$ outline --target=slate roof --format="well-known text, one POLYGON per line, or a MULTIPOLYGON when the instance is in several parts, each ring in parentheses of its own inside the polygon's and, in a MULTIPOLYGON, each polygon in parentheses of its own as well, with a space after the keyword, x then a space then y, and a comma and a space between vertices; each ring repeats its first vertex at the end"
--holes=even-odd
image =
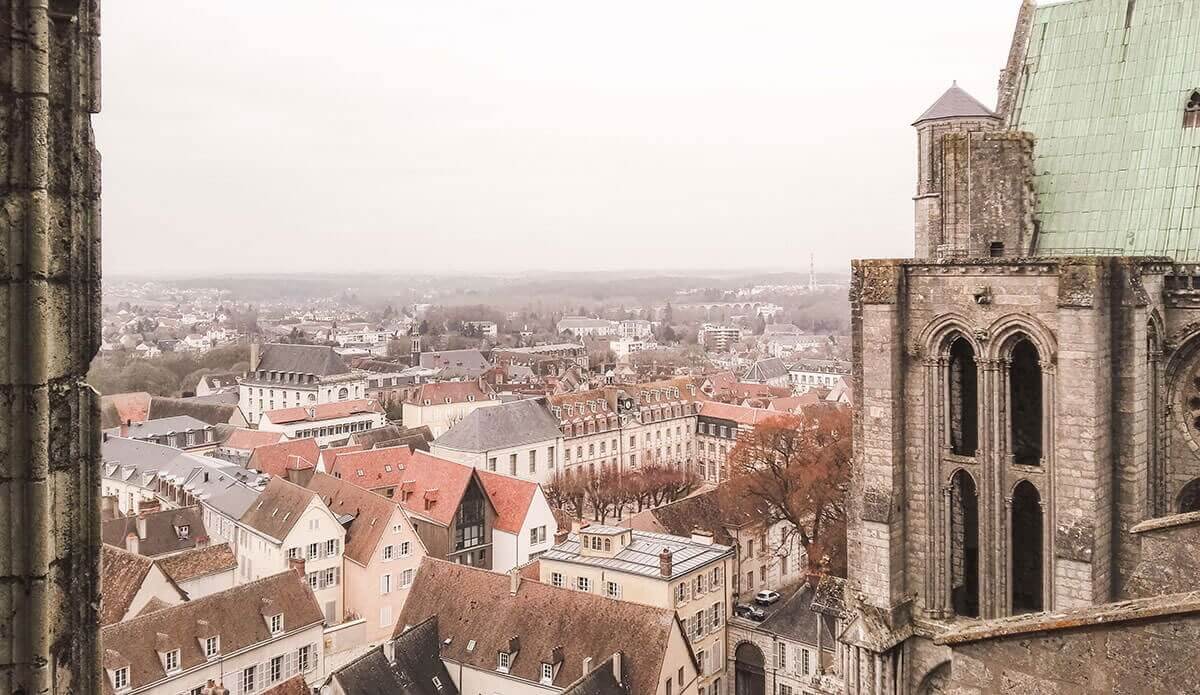
POLYGON ((383 652, 382 646, 375 648, 330 675, 343 692, 359 695, 458 695, 458 691, 439 655, 440 647, 436 615, 412 627, 395 638, 394 653, 395 662, 391 663, 383 652), (438 679, 440 687, 434 685, 434 678, 438 679))
MULTIPOLYGON (((615 674, 616 669, 614 665, 615 657, 611 656, 593 667, 591 671, 569 686, 563 691, 562 695, 629 695, 630 691, 627 682, 618 679, 615 674)), ((622 666, 624 661, 622 657, 622 666)))
POLYGON ((257 500, 242 516, 240 521, 274 539, 282 541, 287 535, 316 496, 313 491, 292 483, 281 477, 273 477, 259 496, 257 500))
POLYGON ((264 412, 263 416, 275 424, 289 424, 299 422, 315 422, 343 418, 366 413, 382 413, 384 409, 373 399, 358 399, 320 404, 309 407, 298 407, 270 410, 264 412))
POLYGON ((234 422, 240 419, 240 409, 235 398, 232 403, 220 402, 210 396, 202 397, 178 398, 160 397, 156 396, 151 399, 147 418, 154 419, 176 416, 188 416, 212 425, 234 422))
MULTIPOLYGON (((127 437, 137 439, 149 439, 172 433, 185 432, 195 430, 206 430, 212 426, 208 423, 189 416, 175 416, 158 419, 151 419, 132 423, 128 426, 127 437)), ((109 433, 118 434, 118 428, 112 428, 109 433)))
POLYGON ((237 565, 236 557, 228 543, 220 543, 190 550, 159 558, 155 562, 176 583, 183 582, 220 572, 236 569, 237 565))
POLYGON ((634 529, 658 532, 681 537, 690 537, 693 530, 699 529, 712 533, 715 543, 733 546, 734 540, 728 529, 745 527, 764 517, 762 512, 756 513, 749 500, 731 500, 724 498, 719 488, 713 488, 656 508, 642 511, 630 517, 629 526, 634 529))
POLYGON ((436 615, 442 656, 486 671, 495 671, 498 651, 507 650, 513 637, 519 641, 519 650, 509 669, 512 676, 538 683, 542 661, 551 661, 557 647, 562 661, 553 684, 562 687, 583 678, 582 661, 589 656, 594 664, 603 664, 613 653, 622 652, 631 693, 655 693, 671 632, 679 629, 674 611, 551 586, 530 580, 521 580, 515 595, 510 593, 510 576, 429 558, 424 558, 397 624, 397 635, 408 625, 417 625, 436 615))
POLYGON ((930 120, 959 117, 999 118, 994 112, 954 83, 951 87, 928 108, 913 124, 914 125, 930 120))
MULTIPOLYGON (((166 676, 158 650, 164 647, 179 648, 181 670, 187 671, 206 662, 200 646, 203 637, 219 635, 221 653, 232 654, 278 638, 271 636, 265 614, 282 614, 285 633, 323 622, 323 615, 311 590, 303 578, 293 571, 285 572, 101 628, 104 665, 109 668, 128 666, 130 685, 135 691, 163 680, 166 676)), ((111 680, 104 677, 102 693, 112 693, 111 680)))
MULTIPOLYGON (((621 572, 651 577, 661 577, 659 554, 663 549, 670 550, 672 554, 672 575, 664 580, 676 578, 701 568, 733 552, 731 547, 715 543, 709 544, 693 542, 691 538, 632 529, 632 542, 611 556, 585 555, 581 553, 580 533, 570 533, 564 542, 555 545, 540 557, 540 561, 558 561, 588 565, 621 572)), ((583 527, 581 533, 588 533, 590 527, 583 527)), ((628 530, 620 527, 614 527, 618 531, 628 530)))
POLYGON ((1182 127, 1186 102, 1200 83, 1200 14, 1191 2, 1138 2, 1126 30, 1128 0, 1079 0, 1036 7, 1008 126, 1033 133, 1038 254, 1117 254, 1171 256, 1177 262, 1200 262, 1200 129, 1182 127))
POLYGON ((258 370, 275 371, 290 373, 310 374, 320 377, 332 376, 350 373, 350 369, 332 347, 326 346, 272 343, 261 346, 261 355, 258 370))
MULTIPOLYGON (((145 538, 139 538, 138 547, 138 554, 150 557, 187 550, 195 547, 198 540, 207 540, 208 536, 203 520, 202 512, 197 505, 183 508, 166 510, 141 514, 145 529, 145 538), (176 530, 178 526, 188 526, 188 534, 187 538, 180 538, 176 530)), ((104 543, 124 549, 128 533, 137 534, 139 516, 123 516, 101 523, 101 539, 104 543)))
POLYGON ((456 367, 460 368, 467 372, 482 372, 489 368, 490 364, 478 349, 463 349, 442 351, 424 352, 420 354, 419 366, 434 369, 442 369, 456 367))
POLYGON ((561 436, 557 419, 553 417, 540 399, 526 399, 474 410, 434 441, 432 446, 467 452, 482 452, 554 440, 561 436))
POLYGON ((398 503, 388 498, 355 485, 348 481, 320 473, 315 473, 305 486, 316 494, 336 517, 351 516, 351 520, 345 524, 344 554, 349 559, 364 567, 368 565, 385 532, 390 531, 392 518, 397 514, 404 516, 398 503))
POLYGON ((398 425, 386 425, 386 426, 351 434, 351 441, 365 449, 376 448, 383 444, 398 441, 411 442, 415 444, 423 444, 426 451, 429 443, 433 441, 433 434, 427 425, 409 428, 398 425))
POLYGON ((800 585, 794 592, 782 599, 780 603, 756 629, 778 635, 786 639, 814 646, 818 643, 817 630, 819 625, 823 633, 820 639, 823 648, 832 651, 835 644, 835 638, 827 622, 818 621, 819 615, 810 608, 815 594, 814 590, 805 582, 800 585))
POLYGON ((281 477, 285 475, 287 467, 294 455, 315 466, 320 452, 316 439, 311 438, 286 441, 277 444, 256 447, 252 452, 246 467, 274 477, 281 477))
POLYGON ((234 372, 227 372, 225 373, 214 373, 203 376, 202 380, 208 388, 214 391, 220 389, 238 385, 238 378, 242 375, 234 372))
POLYGON ((775 357, 760 360, 755 363, 747 372, 744 378, 748 380, 757 380, 763 382, 773 379, 788 378, 788 370, 782 359, 775 357))

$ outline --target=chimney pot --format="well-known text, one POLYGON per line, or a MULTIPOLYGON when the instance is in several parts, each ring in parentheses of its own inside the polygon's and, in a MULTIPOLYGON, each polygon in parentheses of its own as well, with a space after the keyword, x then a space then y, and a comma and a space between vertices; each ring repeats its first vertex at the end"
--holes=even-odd
POLYGON ((668 548, 663 548, 659 555, 660 567, 660 572, 662 576, 668 578, 672 576, 673 562, 672 552, 668 548))
POLYGON ((619 684, 623 684, 622 653, 618 651, 613 654, 612 663, 614 680, 619 684))
POLYGON ((510 594, 514 596, 517 594, 521 581, 521 577, 518 569, 515 568, 509 571, 510 579, 510 594))
POLYGON ((555 533, 554 537, 554 541, 555 545, 565 543, 569 535, 569 531, 565 529, 560 529, 555 533))
POLYGON ((582 673, 585 675, 591 671, 592 657, 588 656, 583 659, 582 668, 582 673))
POLYGON ((297 573, 303 579, 306 575, 306 560, 302 557, 288 557, 288 567, 297 573))

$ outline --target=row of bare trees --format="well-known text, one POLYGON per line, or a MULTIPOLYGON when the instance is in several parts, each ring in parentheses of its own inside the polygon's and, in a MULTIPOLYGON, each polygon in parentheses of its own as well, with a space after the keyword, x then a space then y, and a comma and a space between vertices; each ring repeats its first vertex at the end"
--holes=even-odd
POLYGON ((635 470, 622 471, 613 466, 602 466, 599 470, 579 469, 567 472, 558 471, 549 483, 543 486, 544 493, 552 506, 579 519, 589 516, 595 521, 605 523, 610 519, 622 519, 627 512, 637 512, 672 502, 689 494, 700 485, 700 478, 687 467, 652 463, 635 470))

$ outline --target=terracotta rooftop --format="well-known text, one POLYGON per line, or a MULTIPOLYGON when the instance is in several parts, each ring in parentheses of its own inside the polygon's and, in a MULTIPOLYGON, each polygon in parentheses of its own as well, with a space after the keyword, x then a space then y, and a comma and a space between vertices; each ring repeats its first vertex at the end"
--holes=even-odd
POLYGON ((321 473, 315 473, 305 486, 316 493, 336 517, 351 516, 351 520, 344 524, 346 531, 344 553, 346 557, 364 567, 368 565, 385 532, 391 529, 393 517, 399 516, 407 519, 398 503, 393 500, 353 484, 349 481, 321 473))
POLYGON ((514 534, 519 533, 531 505, 539 487, 536 483, 478 469, 477 474, 496 511, 494 527, 499 530, 514 534))
POLYGON ((377 402, 371 399, 359 399, 321 404, 310 407, 297 407, 265 411, 263 416, 275 424, 289 424, 297 422, 316 422, 349 417, 355 415, 370 413, 382 413, 383 409, 377 402))
POLYGON ((292 456, 297 456, 315 466, 319 456, 320 451, 316 440, 311 438, 287 441, 272 445, 260 446, 254 449, 246 467, 274 477, 284 476, 292 456))
POLYGON ((235 428, 221 445, 223 448, 253 451, 256 447, 278 444, 285 436, 280 432, 271 432, 241 428, 235 428))
POLYGON ((404 472, 410 462, 413 452, 408 447, 389 447, 381 449, 346 451, 330 456, 328 450, 324 451, 329 474, 347 481, 359 487, 372 490, 396 486, 404 479, 404 472))
POLYGON ((431 405, 495 400, 489 392, 485 392, 477 380, 456 382, 443 382, 424 384, 411 391, 406 399, 407 403, 415 405, 424 405, 426 400, 431 405))
POLYGON ((700 407, 699 416, 729 420, 742 425, 754 426, 771 418, 785 417, 783 413, 760 408, 754 408, 716 402, 704 402, 700 407))

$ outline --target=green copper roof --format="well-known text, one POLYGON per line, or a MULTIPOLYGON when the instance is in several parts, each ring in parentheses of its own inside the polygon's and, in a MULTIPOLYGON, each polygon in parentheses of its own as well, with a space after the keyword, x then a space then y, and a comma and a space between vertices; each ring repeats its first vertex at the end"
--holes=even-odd
POLYGON ((1200 262, 1200 128, 1183 128, 1184 108, 1192 92, 1200 87, 1200 2, 1193 0, 1077 0, 1037 8, 1028 43, 1025 75, 1009 120, 1012 127, 1034 133, 1039 254, 1085 253, 1170 256, 1181 262, 1200 262))

